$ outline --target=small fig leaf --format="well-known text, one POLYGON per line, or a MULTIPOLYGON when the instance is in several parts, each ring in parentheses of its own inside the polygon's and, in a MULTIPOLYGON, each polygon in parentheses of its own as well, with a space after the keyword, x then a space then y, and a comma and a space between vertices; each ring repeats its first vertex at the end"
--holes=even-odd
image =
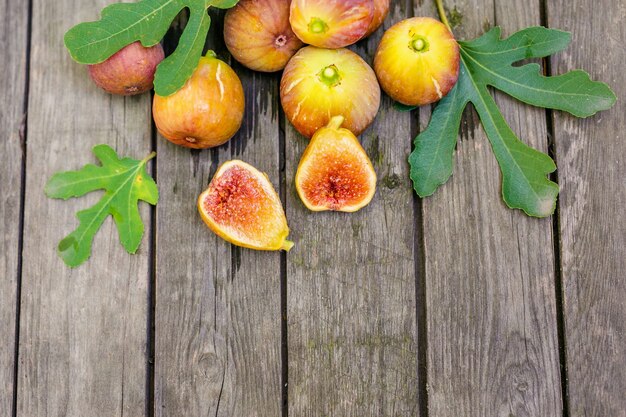
POLYGON ((146 47, 155 45, 164 37, 172 22, 182 9, 186 8, 190 10, 189 22, 175 52, 161 63, 155 75, 155 93, 164 96, 172 94, 182 87, 193 72, 200 58, 210 25, 210 19, 207 13, 208 7, 225 8, 233 7, 239 0, 142 0, 136 3, 115 3, 104 8, 98 21, 81 23, 73 27, 65 34, 64 42, 73 59, 82 64, 96 64, 104 61, 121 49, 134 42, 139 41, 146 47))
POLYGON ((93 238, 109 214, 113 216, 123 247, 130 253, 135 253, 142 239, 144 228, 138 209, 138 201, 143 200, 155 206, 158 200, 158 187, 146 170, 147 161, 154 157, 154 153, 140 161, 129 158, 120 159, 112 148, 107 145, 97 145, 92 150, 102 165, 89 164, 77 171, 60 172, 52 175, 45 188, 45 192, 48 197, 65 199, 81 196, 91 191, 104 190, 104 195, 94 206, 78 212, 79 226, 58 244, 59 255, 69 267, 77 267, 90 257, 93 238))
POLYGON ((539 65, 533 63, 514 67, 513 63, 524 59, 545 57, 564 49, 571 39, 570 33, 542 27, 525 28, 506 39, 500 39, 501 32, 498 26, 473 41, 459 41, 461 58, 459 78, 456 85, 447 96, 443 98, 434 110, 428 127, 416 137, 414 150, 409 157, 414 188, 419 196, 424 197, 430 195, 451 176, 454 151, 462 113, 468 102, 473 104, 478 113, 502 173, 502 195, 507 207, 521 209, 529 216, 544 217, 551 215, 554 211, 559 190, 558 185, 547 178, 557 167, 548 155, 531 148, 520 141, 508 125, 489 91, 488 86, 494 87, 525 103, 535 106, 565 111, 579 117, 587 117, 613 106, 617 98, 607 84, 591 80, 586 72, 578 70, 551 77, 542 76, 539 65))

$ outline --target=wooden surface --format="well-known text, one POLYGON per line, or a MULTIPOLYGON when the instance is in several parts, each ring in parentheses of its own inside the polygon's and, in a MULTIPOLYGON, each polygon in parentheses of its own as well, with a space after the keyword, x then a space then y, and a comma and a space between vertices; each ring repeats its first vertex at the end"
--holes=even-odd
POLYGON ((626 104, 626 78, 621 68, 626 60, 626 30, 623 23, 626 18, 626 5, 623 1, 603 8, 591 0, 560 1, 550 0, 547 4, 548 24, 573 32, 572 46, 552 59, 553 73, 560 73, 583 66, 595 78, 609 82, 618 97, 617 103, 611 110, 582 121, 560 113, 554 113, 554 133, 559 171, 559 182, 562 187, 559 224, 562 289, 568 397, 570 416, 626 416, 626 224, 625 220, 626 204, 626 104))
MULTIPOLYGON (((0 44, 3 50, 0 115, 0 212, 2 216, 0 250, 0 414, 14 417, 65 416, 230 416, 253 417, 383 416, 626 417, 626 228, 623 215, 626 204, 626 106, 624 1, 548 0, 521 4, 512 0, 445 0, 462 17, 454 32, 459 39, 476 37, 497 23, 505 36, 523 27, 540 24, 573 31, 573 45, 545 62, 553 75, 581 67, 612 86, 619 98, 614 108, 585 120, 525 106, 502 94, 493 93, 506 119, 524 142, 555 155, 559 168, 554 178, 562 188, 557 215, 540 221, 505 208, 500 196, 500 173, 474 110, 467 108, 455 157, 455 176, 433 196, 422 201, 413 195, 406 161, 415 134, 427 125, 431 109, 399 113, 385 94, 377 121, 359 138, 377 169, 378 187, 374 202, 356 214, 308 213, 294 191, 293 178, 306 142, 283 117, 278 96, 279 74, 255 74, 230 59, 221 35, 222 12, 212 12, 213 26, 206 45, 234 67, 242 80, 247 98, 243 129, 226 145, 206 152, 179 148, 157 135, 151 121, 150 95, 132 98, 111 97, 93 86, 84 68, 72 61, 62 45, 62 33, 77 22, 94 19, 109 0, 7 1, 0 11, 0 44), (159 154, 149 167, 159 184, 160 202, 156 209, 140 205, 147 232, 137 255, 125 254, 112 221, 108 220, 95 237, 93 256, 84 266, 69 270, 56 255, 56 243, 77 225, 76 212, 96 202, 99 193, 67 201, 45 199, 42 188, 52 173, 95 162, 89 150, 98 143, 108 143, 122 154, 141 159, 154 148, 159 154), (243 159, 267 173, 284 202, 295 248, 288 254, 259 252, 233 247, 212 234, 198 217, 194 202, 221 163, 232 158, 243 159)), ((431 0, 395 0, 384 27, 411 15, 437 16, 431 0)), ((382 31, 352 48, 370 63, 382 31)), ((164 44, 169 53, 185 22, 183 17, 169 33, 164 44)))
MULTIPOLYGON (((413 202, 407 162, 411 140, 409 113, 399 113, 393 110, 391 100, 385 97, 375 123, 361 135, 361 141, 374 165, 378 179, 375 199, 365 209, 353 214, 328 212, 312 213, 304 207, 296 193, 293 181, 299 160, 308 142, 290 125, 286 125, 287 197, 287 213, 295 246, 287 257, 287 295, 289 387, 289 414, 295 416, 378 416, 415 415, 417 411, 417 348, 414 264, 413 249, 413 202)), ((370 63, 381 35, 379 31, 375 36, 355 49, 370 63)), ((387 20, 388 25, 405 17, 410 10, 410 3, 396 6, 387 20)))
POLYGON ((0 63, 0 91, 2 91, 4 104, 0 108, 0 159, 0 250, 0 335, 2 342, 0 353, 0 415, 10 415, 13 407, 16 317, 18 313, 16 300, 20 273, 18 269, 21 227, 21 203, 24 123, 25 119, 24 109, 27 80, 28 34, 28 3, 18 0, 9 0, 0 10, 0 22, 3 22, 0 31, 0 50, 6 51, 0 63))
MULTIPOLYGON (((427 371, 429 416, 559 416, 562 409, 556 315, 552 219, 534 220, 520 212, 507 209, 501 199, 501 182, 499 169, 476 113, 472 110, 465 113, 455 156, 454 177, 432 197, 423 201, 427 326, 427 371)), ((511 1, 483 1, 446 3, 463 15, 462 23, 454 30, 459 39, 473 39, 495 24, 502 26, 504 37, 522 28, 540 24, 539 3, 529 4, 512 13, 519 2, 511 1)), ((548 146, 545 111, 520 105, 499 92, 495 98, 507 121, 522 140, 545 152, 548 146)), ((426 2, 415 13, 436 16, 432 3, 426 2)), ((421 117, 424 127, 429 117, 421 117)))
MULTIPOLYGON (((236 66, 245 90, 247 112, 241 130, 227 145, 211 151, 193 151, 175 146, 160 136, 157 141, 158 163, 158 179, 162 200, 157 209, 156 284, 155 409, 157 416, 279 416, 281 408, 281 297, 280 254, 245 250, 230 246, 210 231, 197 214, 196 198, 207 186, 219 163, 235 158, 245 160, 268 174, 275 187, 279 190, 279 163, 280 157, 278 103, 277 98, 278 78, 254 73, 236 66)), ((207 46, 226 59, 225 48, 221 42, 209 41, 207 46)), ((220 32, 219 18, 221 13, 214 16, 213 31, 220 32)))
MULTIPOLYGON (((54 2, 35 0, 33 6, 27 149, 25 211, 18 375, 17 416, 45 416, 142 415, 146 410, 147 285, 150 256, 149 239, 144 236, 144 243, 136 256, 128 256, 121 246, 113 222, 108 219, 94 241, 92 257, 84 266, 70 270, 56 254, 56 244, 78 224, 74 213, 95 203, 100 193, 67 202, 47 199, 43 192, 45 182, 55 171, 80 168, 85 163, 94 161, 90 148, 99 143, 108 143, 122 154, 142 158, 151 151, 149 96, 131 98, 111 97, 93 86, 84 68, 74 63, 63 48, 63 33, 75 22, 97 18, 97 8, 107 4, 106 0, 92 1, 94 8, 85 8, 85 1, 69 0, 54 2)), ((140 215, 149 222, 150 210, 142 204, 140 215)))

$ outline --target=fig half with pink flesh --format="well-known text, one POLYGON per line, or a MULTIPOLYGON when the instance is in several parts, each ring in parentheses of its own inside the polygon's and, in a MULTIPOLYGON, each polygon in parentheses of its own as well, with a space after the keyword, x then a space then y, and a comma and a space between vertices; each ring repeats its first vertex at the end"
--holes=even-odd
POLYGON ((348 130, 340 127, 343 121, 343 116, 337 116, 332 118, 328 126, 318 130, 311 140, 302 157, 297 170, 295 181, 297 191, 304 205, 312 211, 323 211, 328 210, 350 212, 354 212, 369 204, 375 194, 376 186, 376 174, 369 158, 355 136, 348 130))

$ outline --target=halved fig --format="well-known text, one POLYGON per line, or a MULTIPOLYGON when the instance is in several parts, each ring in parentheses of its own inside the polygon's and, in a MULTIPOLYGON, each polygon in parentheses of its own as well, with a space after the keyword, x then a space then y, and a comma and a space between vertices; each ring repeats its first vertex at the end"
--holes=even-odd
POLYGON ((373 198, 376 187, 376 175, 370 160, 354 134, 347 129, 340 127, 344 120, 343 116, 334 116, 327 126, 318 130, 311 140, 302 157, 297 170, 295 181, 297 191, 304 205, 312 211, 323 211, 328 210, 348 212, 354 212, 366 206, 373 198))
POLYGON ((232 160, 224 163, 219 167, 208 187, 198 198, 198 209, 203 220, 212 231, 227 241, 235 245, 258 250, 290 250, 294 243, 286 239, 289 233, 285 214, 280 199, 267 176, 252 166, 240 160, 232 160))

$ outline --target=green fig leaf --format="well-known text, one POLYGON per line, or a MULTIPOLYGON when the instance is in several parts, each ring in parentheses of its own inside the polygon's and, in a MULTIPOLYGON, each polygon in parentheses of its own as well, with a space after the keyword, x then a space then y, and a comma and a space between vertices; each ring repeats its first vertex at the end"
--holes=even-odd
POLYGON ((502 40, 500 27, 496 27, 475 40, 459 42, 461 59, 459 77, 456 85, 439 103, 433 112, 428 127, 415 138, 415 150, 410 154, 411 175, 416 193, 422 197, 430 196, 453 175, 453 156, 463 111, 469 101, 473 104, 480 118, 502 173, 502 195, 507 207, 521 209, 529 216, 546 217, 554 212, 559 189, 557 184, 549 180, 548 175, 557 168, 549 156, 530 147, 521 142, 508 125, 489 91, 488 86, 496 88, 525 103, 540 107, 565 111, 577 117, 588 117, 599 111, 609 109, 616 102, 616 97, 607 84, 591 80, 587 73, 577 70, 551 77, 542 76, 539 65, 533 63, 520 66, 512 66, 515 62, 530 58, 543 58, 566 48, 571 39, 570 33, 542 27, 526 28, 502 40))
POLYGON ((200 59, 210 25, 210 19, 207 13, 208 7, 229 8, 237 4, 238 0, 142 0, 136 3, 120 3, 112 4, 104 8, 98 21, 81 23, 73 27, 65 34, 64 42, 74 60, 83 64, 96 64, 104 61, 124 47, 139 40, 143 46, 149 47, 159 43, 166 33, 172 22, 182 9, 187 8, 190 12, 189 22, 185 28, 177 49, 160 64, 155 75, 155 91, 158 95, 165 96, 172 94, 182 87, 192 74, 200 59))
POLYGON ((112 148, 107 145, 97 145, 92 150, 102 165, 89 164, 77 171, 67 171, 54 174, 45 186, 45 194, 51 198, 67 199, 81 196, 96 190, 105 190, 104 196, 93 206, 78 212, 79 226, 59 243, 58 250, 60 256, 69 267, 77 267, 89 258, 94 237, 108 215, 112 215, 118 231, 122 245, 130 253, 135 253, 139 246, 144 232, 144 226, 139 213, 138 201, 142 200, 156 206, 158 200, 158 187, 146 170, 146 163, 157 154, 152 154, 140 161, 129 158, 120 159, 112 148))

